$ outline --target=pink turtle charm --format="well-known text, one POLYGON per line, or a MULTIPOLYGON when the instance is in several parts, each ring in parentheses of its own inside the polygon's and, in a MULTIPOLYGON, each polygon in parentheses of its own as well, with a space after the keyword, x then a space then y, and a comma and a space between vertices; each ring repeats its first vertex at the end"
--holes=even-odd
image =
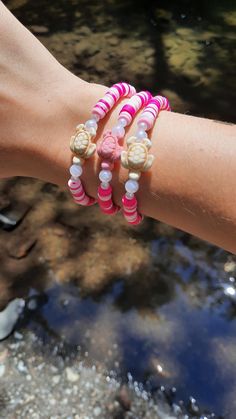
POLYGON ((120 158, 122 148, 119 144, 119 141, 117 136, 113 135, 111 130, 109 130, 104 133, 103 138, 97 145, 97 152, 100 158, 106 161, 108 161, 112 163, 120 158))

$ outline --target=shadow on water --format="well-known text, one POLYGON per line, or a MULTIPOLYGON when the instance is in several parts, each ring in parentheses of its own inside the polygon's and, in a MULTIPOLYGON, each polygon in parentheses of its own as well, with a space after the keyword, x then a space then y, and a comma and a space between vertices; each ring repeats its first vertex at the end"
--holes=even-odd
MULTIPOLYGON (((71 351, 79 347, 90 363, 96 362, 108 370, 113 368, 125 383, 129 373, 154 395, 162 385, 167 389, 176 388, 176 401, 183 400, 186 407, 190 396, 196 397, 199 407, 199 412, 187 410, 190 416, 200 417, 200 412, 210 411, 228 418, 234 418, 235 407, 236 371, 234 354, 236 350, 235 330, 236 304, 235 293, 236 261, 234 257, 219 249, 165 225, 148 220, 137 230, 130 230, 120 217, 106 222, 95 208, 77 210, 71 202, 67 194, 50 185, 26 179, 1 181, 0 190, 1 194, 0 213, 9 218, 10 227, 0 232, 0 304, 2 309, 11 298, 22 296, 33 302, 34 310, 26 308, 18 327, 19 331, 33 330, 45 344, 56 341, 65 343, 71 351), (27 206, 22 207, 22 195, 27 206), (10 208, 14 201, 14 215, 10 208), (14 217, 15 225, 10 222, 14 217)), ((118 78, 126 79, 141 88, 160 90, 169 96, 175 110, 231 121, 235 121, 234 107, 235 99, 235 38, 236 10, 234 1, 201 1, 161 2, 108 1, 104 2, 70 1, 43 1, 11 0, 6 2, 23 23, 27 25, 64 65, 87 80, 110 84, 118 78)))

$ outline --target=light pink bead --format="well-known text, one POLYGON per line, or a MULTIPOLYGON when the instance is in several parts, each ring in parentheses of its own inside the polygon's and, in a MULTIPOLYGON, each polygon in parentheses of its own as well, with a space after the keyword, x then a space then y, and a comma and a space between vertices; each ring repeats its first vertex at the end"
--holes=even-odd
POLYGON ((123 106, 119 114, 119 118, 124 118, 127 122, 128 126, 131 123, 135 115, 140 109, 141 107, 146 106, 149 101, 151 100, 152 96, 150 92, 146 91, 143 91, 138 93, 131 97, 127 104, 123 106))
POLYGON ((127 83, 120 82, 122 83, 117 83, 110 88, 106 93, 103 98, 100 99, 95 105, 92 110, 92 113, 98 115, 101 120, 111 109, 118 100, 122 97, 128 97, 132 96, 135 92, 135 88, 127 83))
POLYGON ((165 97, 158 95, 153 98, 150 101, 142 113, 140 119, 139 117, 139 122, 145 122, 147 125, 149 131, 153 126, 155 121, 158 115, 159 111, 166 110, 170 110, 170 108, 169 101, 165 97))
POLYGON ((102 169, 105 170, 111 170, 109 171, 113 170, 114 166, 114 164, 108 161, 103 161, 101 164, 102 169))
POLYGON ((80 180, 79 179, 77 180, 69 179, 68 184, 70 191, 75 202, 81 205, 88 206, 93 205, 96 201, 95 199, 90 197, 87 195, 86 194, 82 184, 80 180))

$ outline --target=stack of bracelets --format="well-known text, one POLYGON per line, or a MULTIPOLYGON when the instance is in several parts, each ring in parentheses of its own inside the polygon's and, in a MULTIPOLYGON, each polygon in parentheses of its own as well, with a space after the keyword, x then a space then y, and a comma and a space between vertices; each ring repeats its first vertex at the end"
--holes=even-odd
POLYGON ((91 118, 86 121, 85 124, 79 124, 76 128, 76 133, 71 137, 70 146, 73 156, 73 163, 70 168, 71 177, 68 182, 69 189, 76 203, 84 206, 89 206, 98 202, 101 211, 106 214, 113 215, 117 213, 120 209, 113 201, 112 176, 112 171, 116 163, 120 160, 123 167, 128 169, 128 179, 125 183, 125 193, 122 199, 122 211, 125 218, 130 225, 138 225, 142 221, 143 217, 138 210, 138 203, 135 194, 139 188, 139 180, 142 172, 149 170, 153 164, 154 156, 148 152, 153 143, 148 139, 147 132, 152 129, 158 115, 161 110, 170 110, 169 102, 165 97, 159 96, 153 97, 150 92, 144 91, 137 93, 134 87, 126 83, 121 82, 114 85, 107 91, 103 98, 96 103, 92 110, 91 118), (84 162, 90 158, 96 151, 100 159, 100 163, 101 169, 99 173, 100 184, 98 188, 97 196, 97 200, 86 194, 84 187, 80 179, 83 171, 84 162), (105 132, 102 139, 97 144, 91 140, 95 139, 99 121, 109 112, 120 99, 128 96, 128 101, 120 110, 117 123, 112 129, 105 132), (137 122, 137 130, 135 136, 130 137, 126 142, 127 146, 126 150, 123 149, 123 141, 125 134, 125 128, 132 123, 135 116, 140 109, 143 109, 141 114, 137 122))

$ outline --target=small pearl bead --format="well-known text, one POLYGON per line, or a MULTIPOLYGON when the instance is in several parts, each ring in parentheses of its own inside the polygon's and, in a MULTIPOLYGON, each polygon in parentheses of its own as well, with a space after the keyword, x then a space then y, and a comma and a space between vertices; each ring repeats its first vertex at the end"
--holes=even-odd
POLYGON ((127 122, 125 118, 119 118, 118 120, 118 124, 124 127, 127 126, 127 122))
POLYGON ((136 136, 138 139, 143 139, 147 137, 147 133, 143 130, 141 130, 141 129, 137 131, 136 136))
POLYGON ((91 119, 95 120, 97 123, 100 119, 99 115, 95 114, 92 114, 91 119))
POLYGON ((73 164, 70 168, 70 173, 73 177, 77 178, 75 177, 80 177, 83 171, 82 167, 79 165, 73 164))
POLYGON ((146 123, 144 122, 138 122, 138 125, 139 129, 144 130, 144 131, 147 130, 148 127, 146 123))
POLYGON ((131 194, 137 192, 139 188, 139 185, 137 181, 133 180, 128 180, 127 182, 126 180, 125 187, 126 191, 131 194))
POLYGON ((85 126, 87 129, 94 128, 96 131, 98 126, 96 120, 92 119, 90 119, 85 122, 85 126))
POLYGON ((134 194, 132 193, 128 193, 127 191, 126 196, 128 199, 132 199, 134 196, 134 194))
POLYGON ((123 138, 125 134, 125 131, 123 127, 119 125, 115 126, 112 129, 112 134, 118 137, 119 138, 123 138))
POLYGON ((141 175, 140 171, 139 173, 137 172, 130 172, 129 175, 129 179, 134 180, 139 180, 139 179, 141 175))
POLYGON ((101 172, 100 170, 99 177, 100 181, 105 183, 110 182, 112 178, 112 174, 111 171, 107 170, 102 170, 101 172))
POLYGON ((103 182, 102 181, 101 186, 103 189, 107 189, 109 187, 109 183, 107 182, 103 182))
POLYGON ((76 156, 74 156, 73 159, 73 164, 79 165, 83 165, 84 161, 78 157, 76 156))

